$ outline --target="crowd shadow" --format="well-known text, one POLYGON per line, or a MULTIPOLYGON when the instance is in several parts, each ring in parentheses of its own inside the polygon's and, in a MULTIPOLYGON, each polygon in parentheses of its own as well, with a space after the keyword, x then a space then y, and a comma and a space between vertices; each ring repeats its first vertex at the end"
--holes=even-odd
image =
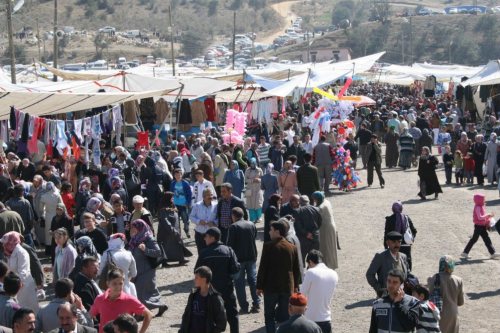
POLYGON ((477 293, 466 293, 467 296, 472 300, 478 300, 484 298, 498 296, 500 295, 500 289, 493 291, 488 291, 477 293))
POLYGON ((479 264, 484 263, 485 259, 475 259, 469 260, 461 259, 455 263, 457 264, 455 265, 468 265, 479 264))
POLYGON ((433 201, 429 199, 425 200, 421 200, 420 198, 416 198, 414 199, 410 199, 403 201, 402 202, 403 205, 408 204, 419 204, 424 203, 429 201, 433 201))
POLYGON ((500 199, 496 199, 492 200, 486 201, 486 205, 488 206, 499 205, 500 203, 500 199))
POLYGON ((350 304, 346 305, 345 308, 347 310, 364 307, 371 307, 373 304, 374 300, 373 299, 369 299, 367 300, 363 300, 350 304))
POLYGON ((170 284, 162 286, 157 286, 158 289, 163 296, 173 295, 173 294, 189 292, 190 290, 194 288, 194 284, 192 280, 190 279, 188 280, 172 284, 170 284), (170 292, 165 295, 161 292, 165 292, 163 291, 167 291, 170 292))

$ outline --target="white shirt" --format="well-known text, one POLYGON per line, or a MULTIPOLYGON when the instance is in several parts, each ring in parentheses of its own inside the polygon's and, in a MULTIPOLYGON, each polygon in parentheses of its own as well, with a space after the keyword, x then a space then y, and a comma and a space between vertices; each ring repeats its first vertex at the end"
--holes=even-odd
POLYGON ((204 179, 203 182, 196 181, 193 186, 193 202, 196 202, 203 201, 203 193, 206 188, 210 189, 212 193, 212 195, 215 199, 217 197, 215 189, 212 183, 208 180, 204 179))
POLYGON ((302 142, 302 145, 306 153, 312 154, 313 152, 313 148, 314 148, 312 143, 310 140, 308 143, 304 142, 303 144, 302 142))
POLYGON ((305 315, 307 318, 315 322, 320 322, 331 321, 331 317, 330 304, 334 294, 338 281, 338 274, 333 270, 329 268, 323 263, 320 263, 313 268, 308 269, 305 274, 303 282, 301 286, 301 291, 308 299, 308 303, 305 315))

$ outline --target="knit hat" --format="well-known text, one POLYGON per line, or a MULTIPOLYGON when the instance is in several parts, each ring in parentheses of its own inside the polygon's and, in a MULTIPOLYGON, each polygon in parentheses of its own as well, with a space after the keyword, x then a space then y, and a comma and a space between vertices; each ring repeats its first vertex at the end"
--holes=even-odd
POLYGON ((289 304, 295 306, 303 307, 307 306, 307 302, 308 302, 307 298, 304 294, 300 293, 293 293, 289 299, 289 304))

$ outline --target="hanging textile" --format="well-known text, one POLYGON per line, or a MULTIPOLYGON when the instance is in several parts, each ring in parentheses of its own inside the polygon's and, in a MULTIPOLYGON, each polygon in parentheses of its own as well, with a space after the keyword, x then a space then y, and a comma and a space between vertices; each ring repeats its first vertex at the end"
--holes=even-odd
POLYGON ((178 119, 179 129, 182 131, 189 131, 192 125, 192 114, 190 104, 188 100, 189 99, 183 99, 181 102, 180 110, 178 115, 178 119))
POLYGON ((205 110, 207 118, 207 122, 208 121, 214 122, 217 121, 217 115, 216 104, 215 99, 211 98, 206 98, 204 102, 205 110))
POLYGON ((168 103, 162 98, 161 98, 154 104, 155 120, 155 124, 158 125, 162 125, 166 121, 168 114, 169 116, 170 109, 168 103))
POLYGON ((123 121, 123 120, 121 112, 121 107, 119 105, 112 107, 113 121, 113 130, 115 131, 116 145, 122 146, 121 137, 121 132, 123 121))
POLYGON ((56 123, 57 136, 56 139, 56 146, 61 155, 62 154, 64 149, 69 146, 68 145, 67 138, 65 132, 65 121, 63 120, 57 120, 56 123))
POLYGON ((192 125, 195 126, 200 126, 200 124, 205 122, 207 118, 206 113, 205 106, 203 102, 199 100, 195 100, 191 103, 192 121, 192 125))
POLYGON ((130 102, 126 102, 123 104, 124 112, 124 119, 127 124, 138 124, 137 117, 139 110, 139 106, 137 101, 128 101, 130 102))
POLYGON ((141 148, 145 148, 149 150, 150 149, 149 140, 149 132, 147 131, 140 131, 142 132, 137 132, 137 138, 138 140, 136 146, 136 150, 138 150, 141 148))

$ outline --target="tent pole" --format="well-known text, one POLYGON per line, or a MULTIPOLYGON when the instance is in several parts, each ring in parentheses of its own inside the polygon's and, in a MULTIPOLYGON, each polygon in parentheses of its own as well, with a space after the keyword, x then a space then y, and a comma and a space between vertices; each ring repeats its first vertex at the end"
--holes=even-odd
POLYGON ((306 92, 307 86, 308 85, 311 73, 311 69, 309 67, 308 74, 306 82, 302 96, 305 96, 306 92))
POLYGON ((177 97, 177 109, 176 128, 176 135, 175 139, 178 140, 179 134, 179 118, 181 103, 182 92, 184 88, 184 84, 180 83, 181 85, 181 87, 179 93, 177 97))

